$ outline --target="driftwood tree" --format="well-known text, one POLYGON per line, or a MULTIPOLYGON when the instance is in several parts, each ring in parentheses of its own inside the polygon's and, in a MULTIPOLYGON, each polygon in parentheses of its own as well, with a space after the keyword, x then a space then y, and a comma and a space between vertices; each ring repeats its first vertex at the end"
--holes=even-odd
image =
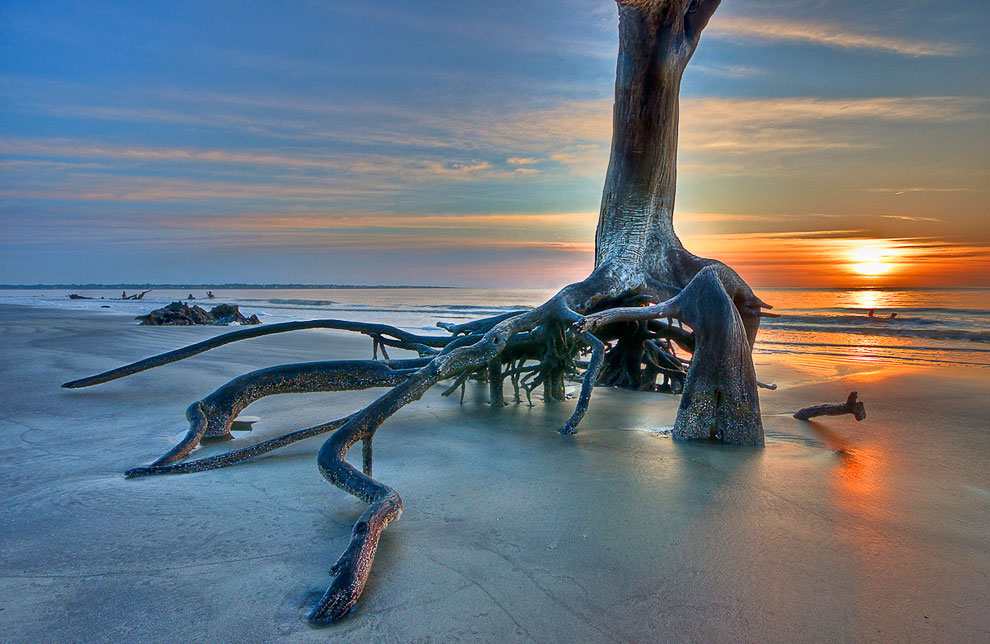
POLYGON ((373 360, 313 362, 262 369, 237 378, 187 409, 190 431, 176 447, 149 466, 127 471, 128 477, 200 471, 238 463, 297 440, 332 431, 318 455, 319 470, 329 482, 369 504, 353 528, 351 542, 332 568, 333 582, 309 617, 315 621, 333 622, 347 614, 365 587, 382 531, 401 514, 402 502, 396 491, 372 477, 372 444, 377 428, 397 410, 414 401, 439 381, 452 380, 451 392, 470 378, 488 380, 492 405, 502 405, 505 380, 528 394, 542 384, 544 400, 563 400, 565 379, 579 376, 582 384, 575 411, 559 431, 573 434, 585 411, 596 382, 636 389, 682 391, 673 434, 680 439, 709 439, 743 445, 761 445, 764 439, 751 350, 765 305, 729 266, 688 253, 675 234, 672 221, 675 192, 679 86, 683 72, 720 0, 618 0, 620 43, 617 68, 612 146, 596 238, 595 268, 585 280, 566 286, 540 307, 458 325, 439 324, 449 336, 417 335, 390 326, 331 320, 295 322, 245 329, 64 385, 73 388, 101 383, 174 361, 241 339, 300 329, 325 328, 360 332, 373 338, 373 360), (202 439, 230 438, 231 422, 244 407, 262 397, 279 393, 354 390, 377 387, 391 388, 370 405, 343 418, 214 457, 180 463, 202 439), (349 465, 343 457, 360 440, 363 445, 363 472, 349 465), (386 346, 417 351, 419 359, 389 359, 386 346), (692 354, 686 372, 673 344, 692 354))

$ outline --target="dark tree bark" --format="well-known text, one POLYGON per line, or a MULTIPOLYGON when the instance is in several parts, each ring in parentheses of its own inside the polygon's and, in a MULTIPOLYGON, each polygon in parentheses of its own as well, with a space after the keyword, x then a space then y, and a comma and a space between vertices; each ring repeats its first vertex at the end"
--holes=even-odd
POLYGON ((579 379, 582 388, 574 412, 559 431, 573 434, 587 409, 596 382, 647 390, 684 388, 673 431, 676 438, 716 440, 745 445, 764 444, 752 351, 764 305, 734 271, 718 261, 697 257, 685 249, 673 231, 679 90, 682 75, 719 0, 618 0, 620 46, 617 66, 611 156, 604 187, 593 271, 585 280, 567 286, 540 307, 457 325, 440 323, 450 337, 418 335, 384 325, 327 320, 288 323, 238 331, 63 385, 70 388, 91 386, 172 362, 234 341, 305 328, 332 328, 362 333, 373 339, 373 359, 381 348, 385 361, 328 361, 269 368, 240 377, 188 408, 189 432, 177 447, 149 466, 128 471, 132 477, 200 471, 236 464, 300 439, 332 431, 317 457, 320 471, 329 482, 368 503, 368 508, 353 528, 350 544, 331 569, 332 583, 309 617, 314 621, 333 622, 350 612, 364 588, 382 531, 401 515, 402 501, 396 491, 372 477, 373 440, 378 427, 403 406, 416 400, 439 381, 452 380, 451 392, 471 378, 487 380, 492 405, 503 406, 505 380, 513 385, 516 403, 542 384, 545 401, 563 400, 565 378, 579 379), (264 396, 288 392, 333 391, 390 386, 378 400, 344 418, 282 436, 217 457, 178 464, 203 438, 228 438, 231 421, 247 404, 264 396), (359 441, 364 446, 361 471, 344 461, 346 452, 359 441), (418 351, 419 360, 389 360, 386 346, 418 351), (673 345, 694 354, 686 370, 673 345), (591 354, 586 364, 578 360, 580 352, 591 354), (667 385, 655 385, 661 375, 667 385))
POLYGON ((865 404, 861 401, 857 400, 858 393, 854 391, 849 394, 845 403, 841 404, 825 404, 803 408, 794 414, 793 417, 800 420, 809 420, 812 418, 820 416, 832 416, 850 414, 854 416, 857 421, 863 421, 866 417, 865 404))
MULTIPOLYGON (((684 248, 673 229, 678 121, 678 97, 682 74, 698 43, 700 33, 719 4, 718 0, 666 1, 659 0, 619 1, 619 42, 611 156, 603 194, 601 213, 596 238, 596 269, 631 291, 664 299, 678 296, 677 318, 693 328, 698 346, 685 386, 673 435, 683 438, 715 438, 736 444, 763 444, 763 433, 750 350, 758 329, 761 303, 736 273, 721 263, 695 256, 684 248), (716 270, 686 293, 685 288, 705 266, 716 266, 716 270)), ((637 356, 627 377, 632 386, 640 386, 637 356)), ((649 319, 636 311, 635 319, 649 319)))

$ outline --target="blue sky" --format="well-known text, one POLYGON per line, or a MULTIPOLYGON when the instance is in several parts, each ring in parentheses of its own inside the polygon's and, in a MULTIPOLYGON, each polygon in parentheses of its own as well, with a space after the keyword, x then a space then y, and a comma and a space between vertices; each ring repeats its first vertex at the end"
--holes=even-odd
MULTIPOLYGON (((271 282, 398 283, 553 287, 585 276, 592 262, 592 242, 608 151, 617 32, 612 0, 465 2, 259 2, 85 3, 6 0, 0 14, 0 282, 271 282)), ((676 225, 689 248, 730 263, 759 285, 969 285, 990 283, 990 234, 986 186, 990 185, 990 62, 985 43, 990 14, 986 1, 724 1, 703 38, 682 85, 682 123, 676 225), (868 277, 843 268, 865 246, 884 256, 892 270, 868 277)))

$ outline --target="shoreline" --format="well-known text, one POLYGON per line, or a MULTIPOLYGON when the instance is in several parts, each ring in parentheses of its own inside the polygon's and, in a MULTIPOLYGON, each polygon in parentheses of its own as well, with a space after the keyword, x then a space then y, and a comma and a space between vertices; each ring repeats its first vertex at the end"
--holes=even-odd
MULTIPOLYGON (((328 583, 327 573, 364 505, 322 481, 314 462, 321 438, 310 439, 240 466, 213 472, 126 481, 120 473, 162 454, 184 429, 184 408, 235 376, 273 364, 321 359, 371 357, 367 339, 339 332, 305 331, 240 343, 88 390, 59 390, 60 383, 227 331, 222 327, 140 327, 98 312, 0 305, 2 393, 0 491, 6 496, 0 542, 0 641, 427 641, 762 641, 821 642, 981 641, 990 631, 982 599, 990 594, 988 445, 989 389, 986 368, 835 362, 756 354, 758 374, 781 389, 760 392, 768 443, 764 449, 696 445, 652 434, 674 420, 676 397, 598 388, 577 436, 561 437, 552 430, 570 414, 573 403, 495 408, 482 404, 483 387, 470 387, 463 407, 434 389, 387 421, 376 440, 376 475, 403 495, 406 514, 385 533, 368 586, 351 617, 333 628, 313 629, 302 618, 328 583), (799 422, 788 416, 802 406, 843 400, 854 389, 866 403, 868 419, 858 424, 850 416, 799 422)), ((375 391, 281 396, 258 401, 245 412, 262 418, 250 435, 199 450, 204 456, 344 415, 382 393, 375 391)))
POLYGON ((293 283, 279 284, 217 283, 187 284, 177 283, 168 284, 138 283, 103 284, 89 283, 85 284, 39 284, 23 285, 0 284, 0 290, 66 290, 70 289, 85 290, 153 289, 160 290, 211 289, 261 289, 282 290, 337 289, 343 290, 364 289, 455 289, 464 287, 437 285, 387 285, 383 284, 367 285, 341 284, 297 284, 293 283))
MULTIPOLYGON (((779 317, 764 319, 755 354, 788 354, 777 361, 812 358, 825 362, 853 362, 890 361, 902 364, 932 363, 951 366, 963 364, 990 366, 990 331, 986 330, 990 314, 990 289, 920 290, 909 295, 903 290, 850 291, 843 289, 802 289, 763 294, 777 302, 779 317), (881 317, 870 318, 871 311, 880 311, 881 317)), ((331 318, 388 324, 419 333, 441 333, 434 324, 439 320, 456 323, 528 308, 545 301, 554 292, 529 289, 490 290, 482 289, 379 289, 237 290, 218 291, 214 300, 199 292, 194 304, 207 307, 222 303, 237 305, 246 315, 257 314, 265 322, 331 318)), ((84 291, 91 299, 68 300, 63 291, 0 291, 0 305, 22 305, 54 310, 122 311, 137 317, 175 301, 189 301, 190 289, 154 292, 143 300, 118 300, 119 291, 84 291)))

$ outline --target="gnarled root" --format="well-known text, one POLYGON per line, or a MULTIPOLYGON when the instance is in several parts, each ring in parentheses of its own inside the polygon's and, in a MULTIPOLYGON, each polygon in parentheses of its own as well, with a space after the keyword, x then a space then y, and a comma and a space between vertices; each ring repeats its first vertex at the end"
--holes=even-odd
POLYGON ((319 471, 329 482, 369 504, 369 508, 365 511, 354 526, 350 543, 331 569, 333 580, 325 593, 309 616, 312 621, 333 622, 346 615, 357 601, 367 581, 382 532, 401 515, 402 500, 394 490, 371 477, 372 464, 370 450, 366 450, 363 466, 364 472, 360 472, 344 460, 347 450, 360 439, 370 446, 377 427, 389 416, 404 405, 418 398, 439 379, 437 371, 427 367, 408 381, 396 387, 354 416, 325 442, 318 456, 319 471))
POLYGON ((645 323, 633 321, 622 323, 618 325, 624 328, 614 330, 619 337, 615 343, 605 352, 604 363, 599 379, 599 384, 638 391, 642 386, 643 366, 646 340, 645 323))
POLYGON ((678 318, 693 329, 691 339, 694 349, 673 431, 674 437, 688 439, 714 439, 736 444, 763 445, 764 438, 751 351, 759 325, 760 307, 764 306, 732 270, 714 261, 700 269, 680 293, 668 300, 652 306, 610 309, 585 317, 578 327, 586 331, 621 322, 656 320, 665 317, 678 318))
MULTIPOLYGON (((649 332, 649 319, 672 316, 683 320, 694 329, 693 334, 675 334, 681 342, 691 345, 707 366, 690 369, 687 376, 687 402, 682 401, 674 433, 684 438, 709 437, 732 443, 762 444, 763 437, 748 330, 729 291, 736 295, 738 276, 719 264, 703 268, 679 295, 655 307, 612 309, 583 318, 573 310, 589 310, 607 298, 615 298, 615 286, 598 271, 584 282, 567 287, 547 303, 528 313, 508 317, 493 325, 479 341, 454 349, 446 349, 423 368, 357 414, 329 438, 319 453, 320 471, 329 482, 370 504, 355 526, 350 543, 333 568, 334 581, 309 616, 312 621, 333 622, 348 614, 365 586, 382 531, 401 514, 402 501, 394 490, 371 478, 370 459, 366 459, 363 475, 345 461, 346 451, 360 439, 369 445, 378 427, 402 406, 420 398, 427 389, 440 380, 484 368, 501 385, 501 358, 514 335, 526 333, 538 338, 542 329, 546 350, 536 370, 546 383, 560 367, 560 357, 569 354, 571 345, 562 324, 573 324, 583 343, 593 350, 575 412, 560 431, 572 434, 585 412, 605 354, 605 344, 591 332, 604 322, 642 320, 640 328, 649 332)), ((544 390, 549 398, 554 388, 552 384, 544 390)))
MULTIPOLYGON (((190 428, 181 442, 149 466, 127 471, 127 476, 144 476, 156 473, 175 473, 200 470, 185 468, 161 469, 187 456, 205 438, 221 439, 230 437, 231 424, 238 414, 251 403, 263 397, 278 394, 354 390, 397 385, 428 359, 389 361, 328 361, 285 365, 257 370, 239 377, 224 385, 202 400, 190 405, 186 413, 190 428)), ((269 451, 283 445, 271 443, 269 451)), ((295 437, 299 441, 306 436, 295 437)))
MULTIPOLYGON (((717 263, 700 268, 680 294, 653 306, 628 306, 658 299, 642 282, 635 288, 603 266, 584 281, 567 287, 536 310, 510 313, 462 325, 444 325, 451 337, 416 336, 385 326, 323 321, 277 325, 274 332, 308 328, 344 328, 364 333, 373 338, 374 351, 393 345, 432 354, 415 360, 330 361, 287 365, 258 370, 233 380, 189 408, 190 431, 180 444, 152 465, 127 471, 129 477, 202 471, 240 463, 293 442, 333 431, 319 452, 318 463, 323 478, 370 505, 354 526, 349 544, 331 569, 333 581, 309 617, 315 622, 332 622, 348 614, 365 587, 382 532, 401 515, 402 501, 395 490, 372 478, 374 434, 386 419, 442 380, 454 379, 452 391, 472 377, 487 378, 492 404, 504 404, 502 390, 505 379, 527 394, 542 384, 545 400, 564 399, 564 378, 575 376, 579 350, 591 349, 575 410, 559 431, 572 434, 586 413, 595 383, 609 377, 609 368, 622 367, 631 378, 627 384, 642 389, 657 389, 656 380, 661 374, 670 385, 686 383, 674 431, 679 438, 713 438, 732 443, 761 444, 763 439, 755 377, 750 352, 762 305, 732 271, 717 263), (291 433, 221 455, 179 463, 203 438, 229 438, 232 420, 252 401, 273 394, 365 389, 372 387, 392 387, 374 402, 346 418, 291 433), (347 451, 362 441, 362 472, 344 461, 347 451), (686 375, 674 343, 695 354, 686 375), (691 331, 662 320, 666 318, 684 321, 691 331), (582 318, 578 312, 598 311, 582 318)), ((174 361, 230 342, 263 334, 249 328, 82 380, 66 383, 67 387, 87 386, 174 361)))
MULTIPOLYGON (((365 459, 364 473, 358 471, 344 460, 348 449, 360 440, 370 444, 378 427, 401 407, 420 398, 430 387, 443 379, 490 366, 511 344, 511 337, 545 326, 556 332, 555 327, 572 324, 580 318, 569 306, 569 298, 577 286, 566 288, 552 300, 531 312, 503 319, 490 328, 479 341, 442 354, 358 413, 328 439, 320 451, 318 461, 321 473, 332 484, 368 503, 369 507, 354 526, 350 543, 331 570, 334 579, 308 618, 318 622, 333 622, 348 614, 364 589, 382 531, 401 514, 402 500, 394 490, 372 478, 370 458, 365 459)), ((586 375, 577 409, 562 431, 572 433, 586 410, 596 374, 602 360, 603 344, 590 334, 582 334, 583 340, 592 346, 592 368, 586 375)))
POLYGON ((230 466, 242 463, 295 442, 319 435, 337 429, 353 416, 349 416, 344 418, 293 432, 267 440, 257 444, 210 457, 168 465, 158 466, 137 467, 125 472, 125 477, 132 478, 163 474, 180 474, 206 471, 230 466))
POLYGON ((583 418, 590 402, 591 392, 598 378, 604 358, 604 344, 592 334, 587 332, 582 332, 582 337, 592 348, 592 355, 584 376, 581 390, 575 410, 571 416, 560 430, 560 434, 576 434, 576 428, 583 418))
POLYGON ((376 347, 384 344, 418 351, 422 355, 430 355, 449 344, 450 338, 416 335, 388 325, 363 323, 341 320, 326 319, 280 323, 241 329, 165 353, 154 356, 95 375, 64 383, 63 388, 83 388, 107 382, 190 357, 233 342, 291 331, 313 329, 326 329, 352 331, 373 337, 376 347))
POLYGON ((676 298, 677 316, 694 330, 696 349, 689 368, 673 431, 675 438, 690 439, 704 438, 742 445, 762 445, 764 440, 755 373, 747 331, 742 319, 720 278, 718 267, 710 266, 702 270, 676 298))

